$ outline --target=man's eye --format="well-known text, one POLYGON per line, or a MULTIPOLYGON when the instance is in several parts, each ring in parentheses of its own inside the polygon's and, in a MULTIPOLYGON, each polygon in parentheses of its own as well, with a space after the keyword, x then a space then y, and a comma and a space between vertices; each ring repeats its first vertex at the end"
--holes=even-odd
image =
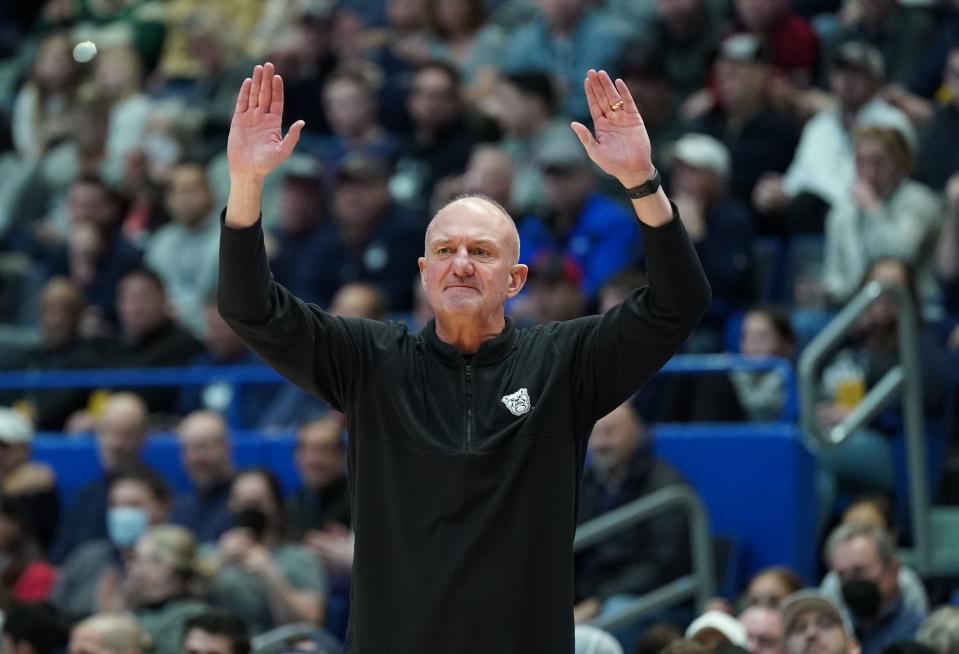
POLYGON ((449 253, 449 248, 445 247, 441 247, 436 250, 437 254, 445 254, 449 253))
POLYGON ((475 248, 473 253, 479 256, 487 256, 489 255, 489 251, 483 248, 475 248))

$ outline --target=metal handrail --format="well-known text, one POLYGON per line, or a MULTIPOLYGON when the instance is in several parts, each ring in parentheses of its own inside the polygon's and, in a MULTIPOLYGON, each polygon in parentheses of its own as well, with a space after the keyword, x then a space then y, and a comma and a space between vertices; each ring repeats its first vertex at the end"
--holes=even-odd
POLYGON ((592 620, 590 624, 607 630, 631 623, 649 614, 669 607, 689 598, 696 598, 697 610, 702 611, 706 603, 714 594, 715 580, 711 539, 708 517, 700 499, 691 488, 677 484, 663 488, 595 518, 577 527, 573 546, 574 552, 578 552, 667 511, 677 508, 684 510, 689 520, 693 574, 682 577, 657 588, 633 600, 609 616, 592 620))
POLYGON ((803 351, 798 364, 801 408, 801 424, 805 433, 816 442, 829 446, 840 444, 877 415, 898 392, 902 394, 907 459, 909 498, 913 540, 915 544, 915 564, 922 572, 931 571, 933 545, 930 531, 928 483, 918 346, 918 322, 912 302, 905 290, 895 286, 884 286, 874 280, 860 290, 803 351), (897 335, 900 363, 889 370, 842 422, 827 432, 820 429, 816 419, 817 385, 819 373, 825 360, 846 337, 859 317, 883 296, 890 296, 895 302, 897 314, 897 335))

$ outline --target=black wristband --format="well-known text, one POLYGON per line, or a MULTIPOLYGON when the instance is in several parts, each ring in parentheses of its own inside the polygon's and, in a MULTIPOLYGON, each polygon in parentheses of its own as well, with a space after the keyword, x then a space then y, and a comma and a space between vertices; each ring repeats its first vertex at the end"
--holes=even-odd
POLYGON ((632 199, 640 199, 656 193, 661 186, 662 180, 659 171, 654 168, 654 173, 651 178, 641 185, 626 189, 627 195, 632 199))

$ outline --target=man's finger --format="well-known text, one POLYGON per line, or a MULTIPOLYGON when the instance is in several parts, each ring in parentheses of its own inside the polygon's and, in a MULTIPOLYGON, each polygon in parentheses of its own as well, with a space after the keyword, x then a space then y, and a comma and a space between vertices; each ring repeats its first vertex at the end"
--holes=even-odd
POLYGON ((258 108, 258 100, 263 77, 263 67, 260 65, 256 65, 253 72, 251 87, 250 86, 249 103, 248 108, 254 110, 258 108))
POLYGON ((612 112, 611 103, 606 94, 602 86, 599 75, 596 70, 590 69, 587 74, 587 79, 592 93, 600 112, 601 117, 605 117, 612 112))
POLYGON ((284 98, 284 88, 283 81, 280 75, 274 75, 272 83, 272 96, 269 111, 272 114, 282 117, 284 98))
POLYGON ((257 105, 260 110, 265 113, 270 111, 271 107, 272 90, 273 86, 274 68, 271 62, 267 62, 263 68, 263 79, 260 88, 258 101, 257 105))
POLYGON ((601 118, 603 117, 603 111, 593 90, 592 83, 588 76, 584 81, 584 91, 592 120, 594 124, 601 118))
POLYGON ((621 111, 623 106, 618 103, 624 102, 608 74, 605 70, 600 70, 597 74, 597 78, 599 82, 600 88, 597 92, 601 106, 603 105, 603 97, 605 97, 610 111, 613 111, 612 106, 618 106, 621 111))
POLYGON ((573 130, 586 150, 588 155, 592 158, 592 152, 595 142, 595 140, 590 131, 586 126, 578 122, 572 122, 570 126, 573 130))
POLYGON ((638 108, 625 82, 621 79, 617 78, 615 84, 617 90, 624 104, 623 110, 629 113, 639 113, 638 108))
POLYGON ((298 141, 302 130, 305 125, 304 120, 299 120, 292 124, 287 134, 282 141, 281 144, 282 151, 284 152, 285 156, 289 156, 292 152, 298 141))
POLYGON ((235 113, 242 113, 248 110, 249 100, 250 89, 252 85, 252 81, 251 78, 246 78, 242 84, 238 95, 235 109, 235 113))

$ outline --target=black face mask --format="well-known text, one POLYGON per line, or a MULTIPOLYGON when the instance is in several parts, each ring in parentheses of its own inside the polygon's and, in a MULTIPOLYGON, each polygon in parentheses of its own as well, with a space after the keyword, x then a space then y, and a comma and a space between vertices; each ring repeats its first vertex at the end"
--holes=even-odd
POLYGON ((857 620, 867 620, 877 617, 881 604, 881 596, 878 586, 875 582, 867 580, 856 580, 845 583, 842 587, 842 595, 846 605, 857 620))
POLYGON ((241 509, 233 514, 233 526, 236 527, 249 529, 257 539, 261 539, 265 532, 268 521, 267 515, 261 509, 254 507, 246 507, 241 509))

